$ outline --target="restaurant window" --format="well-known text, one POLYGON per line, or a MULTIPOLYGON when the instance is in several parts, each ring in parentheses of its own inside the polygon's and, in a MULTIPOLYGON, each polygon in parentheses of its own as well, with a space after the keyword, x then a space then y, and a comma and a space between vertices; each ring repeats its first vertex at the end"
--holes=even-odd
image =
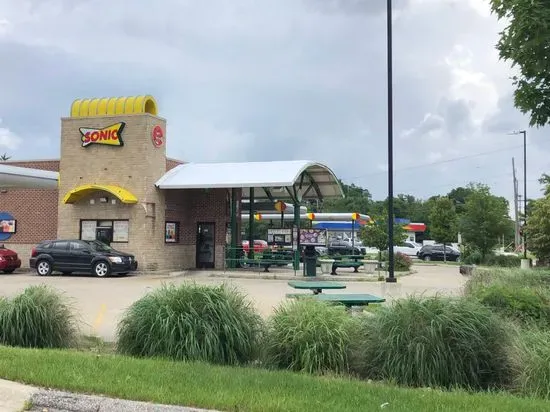
POLYGON ((113 243, 127 243, 129 240, 129 220, 80 220, 80 239, 89 241, 98 239, 98 233, 104 235, 107 229, 110 233, 110 238, 113 243))

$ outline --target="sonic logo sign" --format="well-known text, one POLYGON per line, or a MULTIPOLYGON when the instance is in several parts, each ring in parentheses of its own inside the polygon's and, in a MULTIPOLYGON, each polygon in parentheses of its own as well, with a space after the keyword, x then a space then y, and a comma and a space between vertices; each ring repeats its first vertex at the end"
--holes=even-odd
POLYGON ((86 147, 92 144, 97 144, 115 146, 123 146, 124 144, 122 138, 122 132, 125 126, 125 122, 120 122, 101 129, 93 128, 79 128, 81 135, 82 147, 86 147))

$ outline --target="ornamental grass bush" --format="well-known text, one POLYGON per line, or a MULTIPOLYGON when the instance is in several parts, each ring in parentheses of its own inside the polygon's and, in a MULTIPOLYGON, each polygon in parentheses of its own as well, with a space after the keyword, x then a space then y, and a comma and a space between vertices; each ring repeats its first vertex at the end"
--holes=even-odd
POLYGON ((523 329, 517 335, 511 352, 511 356, 514 380, 513 383, 513 390, 519 394, 532 397, 540 397, 550 400, 550 332, 547 330, 534 329, 523 329))
POLYGON ((550 275, 548 271, 540 270, 483 269, 476 270, 465 286, 465 295, 476 299, 489 308, 508 318, 528 324, 534 323, 540 326, 550 326, 550 275))
POLYGON ((435 296, 429 298, 411 297, 395 301, 391 306, 382 307, 371 316, 362 317, 361 335, 351 361, 353 371, 363 378, 390 381, 403 385, 418 387, 429 387, 481 389, 500 387, 506 382, 508 373, 507 350, 509 346, 509 335, 503 321, 488 309, 474 300, 462 298, 448 298, 435 296))
POLYGON ((30 286, 20 294, 11 299, 0 299, 0 344, 30 348, 64 348, 72 346, 76 341, 78 329, 72 306, 66 297, 48 286, 30 286))
POLYGON ((219 364, 244 364, 255 358, 262 329, 262 320, 245 296, 237 290, 224 285, 215 287, 192 284, 183 284, 178 286, 166 285, 148 294, 131 305, 124 315, 117 328, 117 349, 119 353, 142 357, 163 357, 178 360, 204 361, 219 364))
POLYGON ((311 373, 344 373, 349 371, 349 360, 348 351, 358 327, 357 318, 350 316, 343 306, 338 306, 306 298, 283 302, 275 311, 268 321, 267 325, 266 338, 264 342, 264 362, 267 367, 293 370, 311 373))

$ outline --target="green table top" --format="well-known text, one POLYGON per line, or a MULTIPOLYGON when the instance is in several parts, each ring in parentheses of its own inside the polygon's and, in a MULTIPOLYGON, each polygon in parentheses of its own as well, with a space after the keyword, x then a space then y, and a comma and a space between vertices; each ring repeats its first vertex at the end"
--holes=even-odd
POLYGON ((345 289, 347 285, 332 281, 288 281, 288 285, 296 289, 345 289))
POLYGON ((360 305, 366 305, 370 303, 380 303, 385 302, 385 299, 373 295, 367 294, 320 294, 315 296, 315 298, 322 301, 339 302, 349 306, 360 305))

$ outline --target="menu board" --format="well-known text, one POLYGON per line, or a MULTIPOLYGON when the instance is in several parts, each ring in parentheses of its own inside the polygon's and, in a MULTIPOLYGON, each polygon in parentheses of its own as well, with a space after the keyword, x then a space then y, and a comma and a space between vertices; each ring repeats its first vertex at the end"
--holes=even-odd
POLYGON ((179 228, 178 222, 166 222, 165 227, 165 242, 168 243, 176 243, 178 242, 179 228))
POLYGON ((300 234, 300 244, 306 246, 312 245, 315 246, 327 246, 327 233, 326 229, 301 229, 300 234))
POLYGON ((96 239, 96 233, 97 221, 93 220, 85 220, 81 222, 81 239, 84 240, 90 241, 96 239))
POLYGON ((114 221, 113 224, 113 242, 128 242, 129 234, 129 221, 125 220, 120 220, 122 221, 114 221))
POLYGON ((268 244, 287 245, 291 245, 292 241, 292 231, 290 228, 286 229, 282 228, 280 229, 268 229, 267 240, 268 244))

